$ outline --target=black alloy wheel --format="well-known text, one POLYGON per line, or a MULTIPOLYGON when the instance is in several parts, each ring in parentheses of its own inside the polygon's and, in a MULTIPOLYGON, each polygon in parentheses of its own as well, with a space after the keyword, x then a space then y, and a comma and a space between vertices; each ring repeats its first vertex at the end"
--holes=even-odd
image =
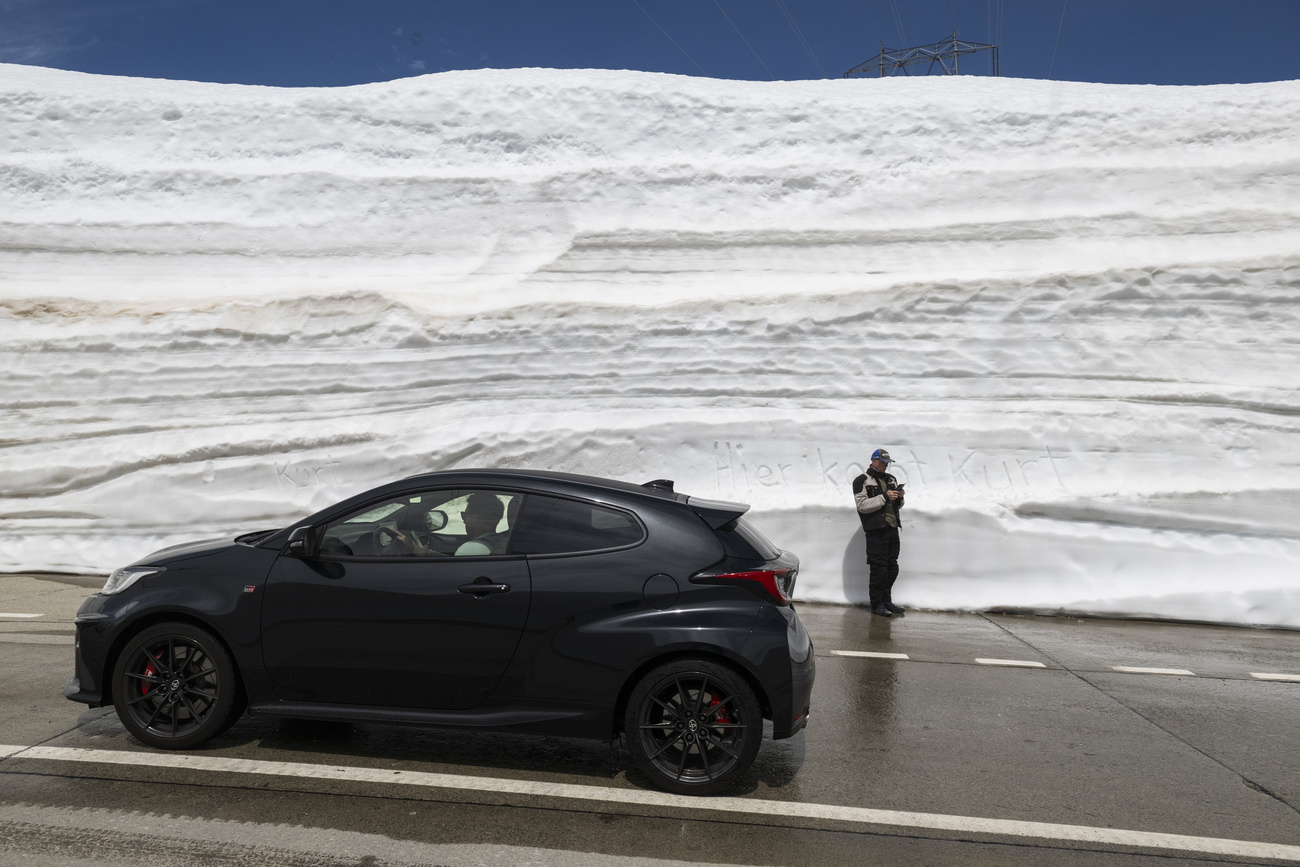
POLYGON ((114 701, 117 714, 129 732, 148 745, 169 749, 186 749, 200 744, 225 730, 236 720, 244 707, 243 692, 230 656, 216 638, 203 629, 184 623, 163 623, 147 628, 130 640, 119 656, 114 669, 114 701))
POLYGON ((658 786, 674 793, 703 795, 719 793, 733 785, 751 767, 761 744, 763 720, 758 700, 749 684, 730 668, 706 660, 686 659, 662 665, 645 675, 630 695, 624 731, 635 763, 658 786))

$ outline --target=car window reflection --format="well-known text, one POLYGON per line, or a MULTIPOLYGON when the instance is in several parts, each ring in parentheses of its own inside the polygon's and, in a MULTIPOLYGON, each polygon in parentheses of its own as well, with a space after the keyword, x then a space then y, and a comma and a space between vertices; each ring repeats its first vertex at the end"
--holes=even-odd
POLYGON ((640 525, 630 514, 589 503, 530 494, 521 512, 512 548, 513 552, 533 555, 583 552, 623 547, 641 541, 644 535, 640 525))

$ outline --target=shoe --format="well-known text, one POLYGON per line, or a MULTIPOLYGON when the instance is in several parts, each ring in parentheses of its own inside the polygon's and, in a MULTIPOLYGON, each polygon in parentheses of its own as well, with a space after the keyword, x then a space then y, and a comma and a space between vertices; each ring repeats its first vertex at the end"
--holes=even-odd
POLYGON ((893 613, 883 602, 871 608, 871 612, 876 615, 888 618, 888 617, 892 617, 893 613))
POLYGON ((892 601, 884 602, 884 604, 892 613, 901 615, 905 613, 905 608, 892 603, 892 601))

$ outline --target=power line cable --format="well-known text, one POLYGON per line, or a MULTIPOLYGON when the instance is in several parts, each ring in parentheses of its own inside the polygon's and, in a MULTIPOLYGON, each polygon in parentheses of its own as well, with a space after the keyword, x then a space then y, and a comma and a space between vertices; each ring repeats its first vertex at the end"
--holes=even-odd
POLYGON ((771 71, 731 18, 726 12, 718 0, 714 0, 715 4, 744 43, 767 72, 771 80, 775 80, 775 77, 771 71))
POLYGON ((685 50, 641 5, 639 0, 631 0, 646 16, 669 40, 702 74, 707 76, 707 74, 703 69, 685 50))
POLYGON ((883 32, 880 27, 870 3, 865 0, 863 4, 866 9, 871 22, 871 25, 874 30, 882 50, 884 49, 883 38, 883 32))
POLYGON ((777 0, 777 2, 797 38, 816 66, 823 77, 828 77, 825 69, 816 56, 810 44, 802 32, 790 11, 783 0, 777 0))
POLYGON ((871 3, 864 0, 863 4, 867 11, 868 17, 870 18, 872 26, 875 30, 878 38, 881 32, 878 22, 875 18, 871 3))
POLYGON ((997 24, 997 31, 998 39, 997 43, 1000 47, 1002 43, 1004 35, 1005 19, 1005 0, 998 0, 996 24, 997 24))
POLYGON ((1052 75, 1052 71, 1056 54, 1059 47, 1060 36, 1063 29, 1063 24, 1068 0, 1063 0, 1062 11, 1056 39, 1047 77, 1050 81, 1052 75))
POLYGON ((785 4, 784 0, 777 0, 778 5, 784 14, 789 24, 800 42, 818 69, 824 79, 828 77, 825 69, 820 63, 807 40, 802 33, 795 20, 785 4))
POLYGON ((894 20, 900 36, 902 47, 907 47, 909 44, 906 38, 901 16, 896 0, 890 0, 890 5, 894 20))

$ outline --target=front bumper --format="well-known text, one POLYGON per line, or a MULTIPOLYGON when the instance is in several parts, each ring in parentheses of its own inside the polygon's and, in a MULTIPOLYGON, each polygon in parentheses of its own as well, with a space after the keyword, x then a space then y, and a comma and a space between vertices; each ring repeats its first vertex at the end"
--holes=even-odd
POLYGON ((77 620, 74 650, 74 676, 65 683, 63 693, 66 699, 86 704, 93 708, 101 707, 105 703, 100 673, 108 650, 108 637, 101 622, 97 620, 77 620))
POLYGON ((86 704, 93 708, 102 707, 102 693, 83 691, 79 677, 73 677, 66 682, 63 688, 64 697, 70 700, 86 704))

